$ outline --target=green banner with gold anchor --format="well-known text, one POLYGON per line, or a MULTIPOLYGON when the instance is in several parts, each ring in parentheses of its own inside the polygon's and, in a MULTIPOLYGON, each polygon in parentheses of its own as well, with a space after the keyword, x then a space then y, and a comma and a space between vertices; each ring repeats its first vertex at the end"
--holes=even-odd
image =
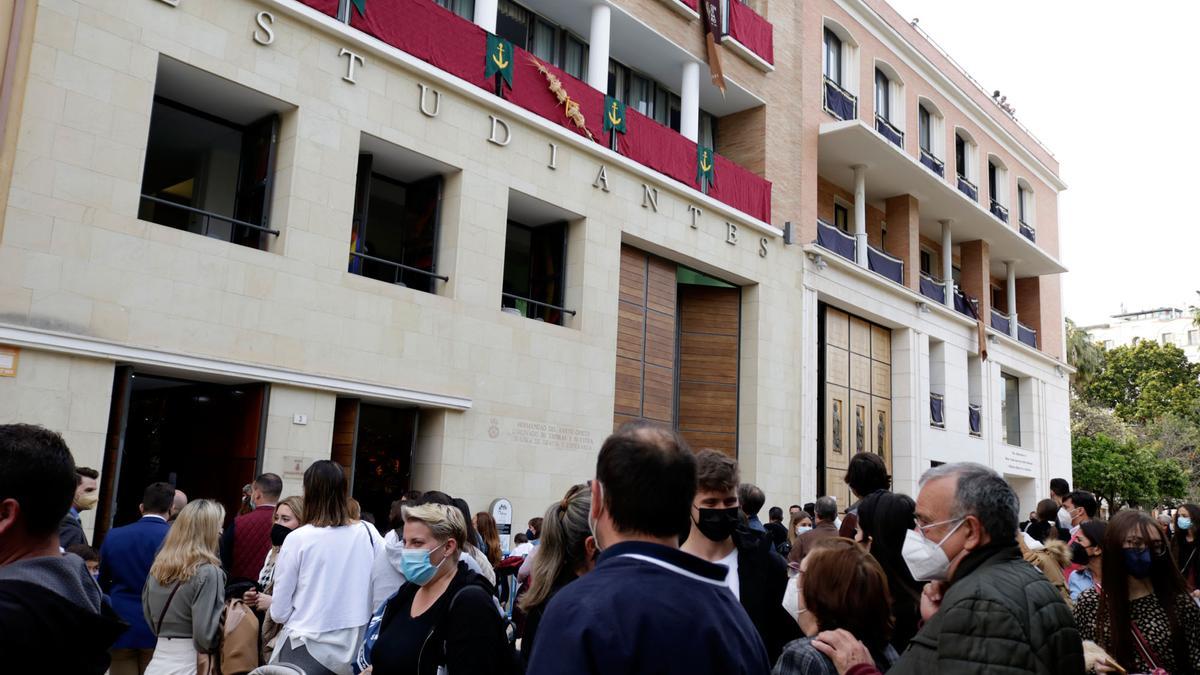
POLYGON ((710 186, 715 184, 715 162, 713 150, 707 147, 698 146, 697 161, 697 182, 702 188, 706 180, 710 186))
POLYGON ((626 114, 626 105, 612 96, 606 96, 604 106, 604 118, 603 127, 604 131, 614 131, 623 134, 627 133, 626 114))
POLYGON ((513 80, 513 68, 514 54, 512 45, 509 41, 489 33, 487 37, 485 56, 485 78, 498 74, 511 89, 513 80))

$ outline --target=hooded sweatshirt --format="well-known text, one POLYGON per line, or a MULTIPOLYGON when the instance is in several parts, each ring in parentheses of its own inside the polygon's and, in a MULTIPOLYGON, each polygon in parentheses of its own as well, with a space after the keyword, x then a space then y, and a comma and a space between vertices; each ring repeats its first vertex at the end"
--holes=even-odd
POLYGON ((57 672, 102 675, 110 664, 108 649, 128 627, 102 598, 100 590, 81 558, 72 554, 61 556, 32 558, 0 566, 0 652, 6 672, 57 672), (70 649, 62 649, 63 644, 70 644, 70 649))

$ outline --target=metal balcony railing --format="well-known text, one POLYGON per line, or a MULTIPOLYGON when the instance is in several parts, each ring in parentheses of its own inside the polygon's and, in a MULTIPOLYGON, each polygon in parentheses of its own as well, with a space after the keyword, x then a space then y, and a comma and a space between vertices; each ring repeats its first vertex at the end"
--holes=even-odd
POLYGON ((875 119, 876 130, 885 138, 898 147, 903 148, 904 142, 904 132, 892 124, 888 119, 876 114, 875 119))
POLYGON ((940 177, 944 177, 944 163, 925 149, 921 149, 920 154, 920 163, 925 166, 940 177))
POLYGON ((844 89, 837 83, 825 76, 824 81, 824 91, 823 105, 826 112, 841 120, 848 120, 857 118, 857 98, 844 89))
POLYGON ((1032 348, 1037 349, 1038 345, 1037 331, 1023 324, 1018 321, 1017 326, 1017 337, 1018 341, 1032 348))
POLYGON ((1006 335, 1009 335, 1011 325, 1010 318, 1006 315, 992 309, 990 319, 990 324, 992 328, 1006 335))
POLYGON ((996 217, 1002 221, 1007 223, 1009 218, 1009 213, 1007 208, 994 199, 990 199, 990 212, 996 217))
POLYGON ((945 298, 946 288, 944 282, 924 273, 920 273, 920 290, 921 294, 941 304, 945 304, 945 298))
POLYGON ((431 271, 362 253, 350 251, 350 272, 364 276, 371 276, 364 273, 362 264, 355 265, 356 262, 371 262, 390 267, 393 271, 393 277, 391 283, 401 286, 407 286, 402 279, 404 273, 412 273, 446 282, 450 281, 448 277, 431 271))
POLYGON ((268 234, 279 237, 280 231, 227 216, 145 194, 140 194, 141 199, 156 205, 164 206, 182 211, 199 219, 199 234, 208 237, 257 248, 260 246, 259 237, 251 235, 268 234), (215 234, 210 227, 213 220, 230 224, 228 233, 215 234))
POLYGON ((576 315, 576 311, 560 306, 535 300, 506 292, 502 292, 502 310, 511 310, 515 313, 530 319, 552 323, 562 324, 562 314, 576 315))
POLYGON ((954 294, 954 303, 956 311, 972 319, 979 319, 978 300, 956 288, 954 294))
POLYGON ((957 178, 957 186, 958 190, 970 198, 974 201, 978 201, 978 187, 973 183, 960 175, 957 178))
POLYGON ((1036 242, 1036 230, 1034 227, 1023 221, 1019 221, 1019 230, 1022 235, 1032 242, 1036 242))
POLYGON ((904 285, 904 262, 868 244, 867 252, 868 264, 868 269, 899 284, 904 285))
POLYGON ((852 262, 856 261, 856 239, 851 235, 847 234, 830 224, 818 220, 818 231, 817 244, 852 262))

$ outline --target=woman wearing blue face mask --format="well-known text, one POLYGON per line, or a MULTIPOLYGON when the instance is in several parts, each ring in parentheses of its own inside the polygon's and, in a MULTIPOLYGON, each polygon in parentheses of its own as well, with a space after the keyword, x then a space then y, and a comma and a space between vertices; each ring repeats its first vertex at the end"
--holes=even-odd
MULTIPOLYGON (((1169 550, 1168 543, 1154 519, 1144 512, 1127 509, 1114 516, 1105 530, 1101 567, 1104 586, 1083 591, 1074 608, 1074 615, 1082 640, 1094 640, 1128 673, 1158 672, 1179 673, 1200 671, 1200 610, 1190 597, 1169 550)), ((1096 672, 1112 672, 1105 664, 1097 664, 1096 672)))
POLYGON ((467 537, 465 522, 460 511, 454 507, 429 503, 420 506, 403 508, 404 533, 400 570, 407 582, 372 615, 365 639, 355 664, 356 674, 369 669, 372 675, 434 675, 443 667, 452 675, 459 673, 487 675, 506 672, 514 658, 490 583, 459 560, 460 549, 467 537))
POLYGON ((1184 504, 1177 509, 1174 520, 1175 528, 1173 543, 1175 557, 1181 573, 1188 588, 1195 596, 1200 595, 1200 563, 1200 537, 1197 537, 1197 532, 1200 528, 1200 506, 1193 504, 1184 504))

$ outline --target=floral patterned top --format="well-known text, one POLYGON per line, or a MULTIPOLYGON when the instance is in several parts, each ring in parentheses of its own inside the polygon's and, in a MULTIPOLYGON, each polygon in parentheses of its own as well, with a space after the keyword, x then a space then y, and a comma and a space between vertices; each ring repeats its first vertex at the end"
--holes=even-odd
MULTIPOLYGON (((1133 657, 1134 664, 1124 664, 1130 673, 1150 673, 1156 666, 1171 673, 1182 672, 1200 672, 1200 608, 1189 595, 1181 595, 1177 601, 1179 627, 1184 636, 1190 663, 1185 667, 1179 666, 1176 662, 1168 618, 1165 610, 1155 595, 1151 594, 1130 602, 1130 616, 1161 662, 1152 665, 1135 646, 1133 657)), ((1097 620, 1098 612, 1102 610, 1099 592, 1093 588, 1082 592, 1073 608, 1074 616, 1082 640, 1093 640, 1108 651, 1110 643, 1109 634, 1111 627, 1105 622, 1101 626, 1097 620)))

